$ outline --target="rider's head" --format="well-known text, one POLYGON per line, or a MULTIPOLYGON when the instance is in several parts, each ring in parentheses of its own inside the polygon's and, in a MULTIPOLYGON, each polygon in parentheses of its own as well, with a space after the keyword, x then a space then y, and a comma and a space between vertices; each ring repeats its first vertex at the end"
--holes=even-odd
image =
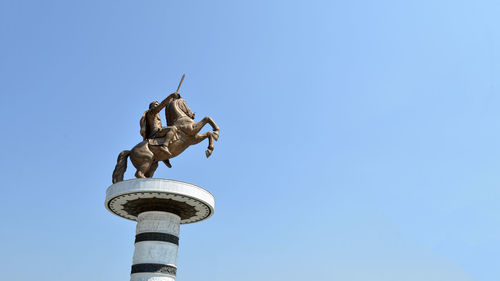
POLYGON ((149 104, 149 109, 150 109, 159 105, 159 102, 158 101, 154 101, 149 104))

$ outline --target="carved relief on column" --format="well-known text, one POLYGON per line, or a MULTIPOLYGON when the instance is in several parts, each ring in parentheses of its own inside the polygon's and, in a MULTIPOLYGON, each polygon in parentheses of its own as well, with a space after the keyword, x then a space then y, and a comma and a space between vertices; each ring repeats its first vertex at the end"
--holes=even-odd
POLYGON ((144 233, 149 232, 156 232, 172 234, 172 235, 179 236, 180 228, 180 217, 174 214, 163 212, 151 211, 139 214, 138 219, 138 223, 136 229, 136 234, 144 233))
POLYGON ((177 265, 177 246, 169 243, 152 241, 145 242, 135 243, 135 250, 133 260, 133 264, 149 263, 160 264, 166 264, 177 265))

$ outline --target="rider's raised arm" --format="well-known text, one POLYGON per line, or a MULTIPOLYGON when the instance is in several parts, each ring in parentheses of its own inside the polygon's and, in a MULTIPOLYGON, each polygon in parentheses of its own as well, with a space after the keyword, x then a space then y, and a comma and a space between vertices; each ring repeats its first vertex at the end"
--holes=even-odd
POLYGON ((159 105, 152 109, 155 112, 153 113, 158 113, 165 107, 174 99, 178 98, 181 96, 176 92, 171 94, 168 97, 162 101, 159 105))

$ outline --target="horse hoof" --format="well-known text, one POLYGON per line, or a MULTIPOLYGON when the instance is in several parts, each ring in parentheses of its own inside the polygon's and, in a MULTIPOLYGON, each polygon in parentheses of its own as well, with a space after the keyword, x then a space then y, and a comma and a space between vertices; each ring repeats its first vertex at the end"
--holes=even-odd
POLYGON ((214 133, 213 131, 213 137, 215 141, 218 141, 219 135, 219 131, 215 131, 214 133))
POLYGON ((207 158, 211 155, 212 151, 208 150, 206 150, 206 156, 207 158))

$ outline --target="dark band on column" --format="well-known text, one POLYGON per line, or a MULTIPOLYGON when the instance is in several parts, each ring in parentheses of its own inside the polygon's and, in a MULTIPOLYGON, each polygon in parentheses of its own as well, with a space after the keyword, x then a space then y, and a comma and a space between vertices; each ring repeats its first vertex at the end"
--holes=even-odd
POLYGON ((145 241, 154 241, 169 242, 174 244, 179 245, 179 237, 176 236, 171 234, 155 232, 148 232, 144 233, 136 234, 135 243, 145 241))
POLYGON ((176 276, 176 273, 177 269, 175 266, 162 264, 144 263, 142 264, 138 264, 132 265, 131 272, 131 274, 138 273, 158 273, 169 274, 175 276, 176 276))

